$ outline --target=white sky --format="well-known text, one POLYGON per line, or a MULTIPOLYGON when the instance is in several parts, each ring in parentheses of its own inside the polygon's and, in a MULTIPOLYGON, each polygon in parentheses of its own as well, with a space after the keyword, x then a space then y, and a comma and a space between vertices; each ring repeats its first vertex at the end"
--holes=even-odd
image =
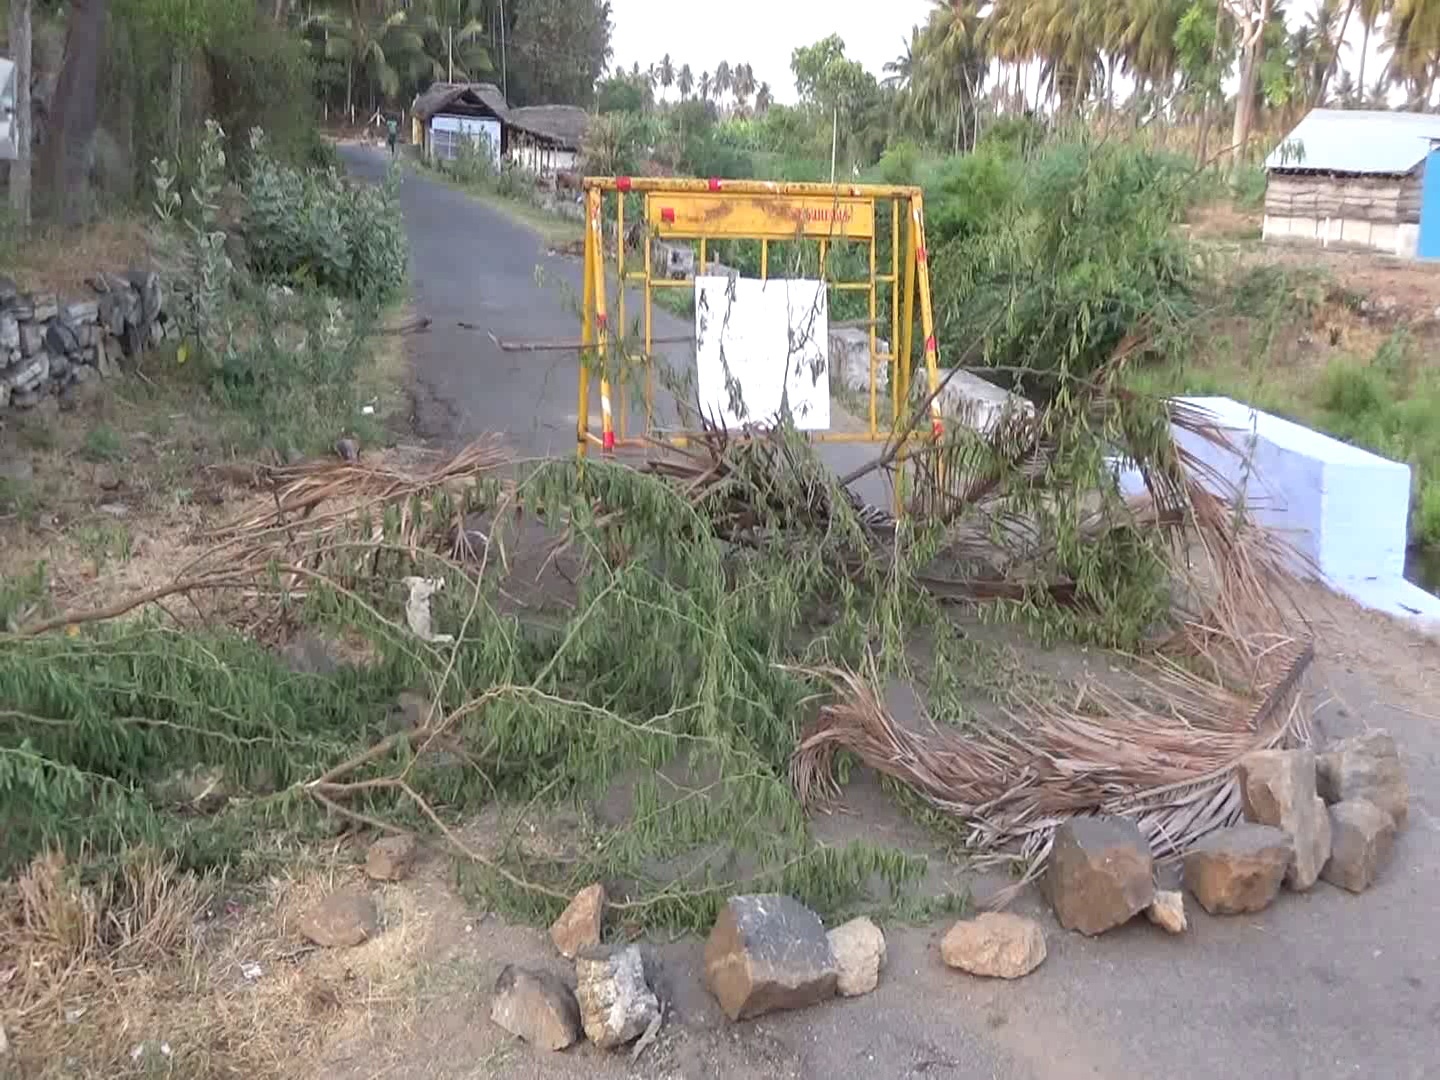
POLYGON ((697 82, 702 71, 713 71, 720 61, 751 63, 757 82, 769 82, 777 100, 792 104, 797 97, 789 64, 792 50, 838 32, 847 44, 847 55, 881 78, 884 63, 900 54, 914 24, 924 23, 933 0, 788 0, 612 0, 614 64, 628 68, 638 60, 643 70, 669 52, 676 69, 689 62, 697 82))
MULTIPOLYGON (((793 103, 797 96, 789 63, 792 50, 838 32, 846 42, 848 56, 859 61, 878 78, 884 78, 883 65, 901 53, 909 38, 911 27, 925 22, 933 0, 749 0, 612 0, 614 64, 628 69, 638 60, 643 70, 669 52, 676 69, 689 62, 697 82, 702 71, 713 71, 721 60, 751 63, 758 82, 769 81, 778 101, 793 103)), ((1341 55, 1341 65, 1355 72, 1363 33, 1353 14, 1346 35, 1348 47, 1341 55)), ((1382 34, 1378 31, 1372 35, 1365 79, 1372 83, 1384 64, 1377 47, 1382 34)), ((1287 22, 1293 27, 1302 22, 1316 0, 1287 4, 1287 22)), ((1128 92, 1128 81, 1116 87, 1117 92, 1128 92)), ((1033 88, 1033 72, 1026 83, 1033 88)))

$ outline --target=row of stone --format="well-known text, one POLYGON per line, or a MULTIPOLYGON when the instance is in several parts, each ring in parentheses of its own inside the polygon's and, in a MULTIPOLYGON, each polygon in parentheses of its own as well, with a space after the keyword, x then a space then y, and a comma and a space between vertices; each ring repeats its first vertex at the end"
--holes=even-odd
POLYGON ((49 393, 62 393, 74 384, 118 375, 121 356, 134 356, 165 338, 167 321, 162 309, 163 293, 159 277, 152 271, 132 271, 129 275, 101 274, 90 281, 99 298, 62 305, 52 293, 22 294, 11 279, 0 277, 0 407, 31 408, 49 393))
MULTIPOLYGON (((1273 902, 1283 884, 1295 891, 1306 891, 1321 879, 1356 893, 1369 889, 1390 858, 1395 835, 1408 816, 1408 785, 1393 739, 1381 730, 1343 741, 1319 756, 1308 750, 1263 750, 1246 755, 1236 767, 1243 822, 1213 831, 1184 854, 1184 886, 1209 914, 1238 914, 1262 910, 1273 902)), ((1071 819, 1056 831, 1044 888, 1061 926, 1090 935, 1103 933, 1146 911, 1155 922, 1177 921, 1183 930, 1183 900, 1165 893, 1157 904, 1151 848, 1136 824, 1127 818, 1098 816, 1071 819)))

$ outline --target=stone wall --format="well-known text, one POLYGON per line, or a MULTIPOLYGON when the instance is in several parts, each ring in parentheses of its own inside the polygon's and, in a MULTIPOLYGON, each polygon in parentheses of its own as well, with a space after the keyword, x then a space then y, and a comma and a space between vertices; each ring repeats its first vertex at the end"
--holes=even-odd
POLYGON ((66 303, 51 293, 22 293, 11 279, 0 277, 0 409, 30 409, 50 395, 65 396, 76 385, 119 376, 122 363, 133 363, 145 350, 159 344, 165 338, 169 321, 163 308, 165 295, 158 275, 151 271, 132 271, 124 275, 101 273, 90 280, 94 297, 66 303))

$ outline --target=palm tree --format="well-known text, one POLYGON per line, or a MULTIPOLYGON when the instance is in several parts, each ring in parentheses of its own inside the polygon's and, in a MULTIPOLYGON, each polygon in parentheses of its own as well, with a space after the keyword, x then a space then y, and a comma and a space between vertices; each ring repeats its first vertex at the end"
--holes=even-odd
POLYGON ((420 65, 433 63, 425 54, 423 36, 407 26, 407 13, 402 10, 393 12, 377 23, 368 21, 357 0, 347 18, 327 12, 312 16, 305 21, 304 29, 313 44, 318 45, 326 58, 343 62, 346 67, 346 114, 353 116, 355 81, 357 72, 369 83, 373 99, 376 88, 384 98, 391 98, 399 92, 402 71, 413 76, 420 65))
POLYGON ((916 58, 921 50, 919 26, 912 26, 910 39, 906 42, 902 42, 903 51, 892 61, 888 61, 882 66, 887 75, 881 84, 901 91, 907 90, 911 85, 916 63, 916 58))
POLYGON ((751 66, 748 62, 736 65, 733 82, 733 90, 739 104, 742 108, 746 107, 748 100, 756 91, 756 80, 751 66))
POLYGON ((761 82, 756 92, 755 112, 762 113, 768 110, 773 103, 773 92, 768 82, 761 82))
POLYGON ((717 67, 711 85, 717 100, 721 99, 731 89, 733 82, 733 73, 729 63, 722 60, 717 67))
POLYGON ((482 0, 430 0, 428 13, 422 16, 419 21, 426 35, 426 53, 434 59, 438 73, 435 77, 453 81, 474 81, 480 76, 494 70, 487 39, 485 6, 482 0))
MULTIPOLYGON (((974 103, 986 73, 987 64, 979 48, 980 20, 974 12, 943 0, 936 0, 923 30, 912 32, 912 43, 906 55, 886 66, 905 80, 903 117, 922 131, 948 130, 953 123, 953 151, 959 153, 965 108, 974 103)), ((972 123, 970 131, 973 141, 975 131, 972 123)))
POLYGON ((713 85, 710 73, 704 70, 701 75, 698 84, 698 91, 701 99, 707 101, 709 100, 713 85))
POLYGON ((670 56, 667 52, 662 59, 659 70, 659 79, 662 90, 667 91, 674 85, 676 73, 670 56))
POLYGON ((695 85, 694 77, 690 65, 686 62, 681 68, 676 79, 676 84, 683 100, 688 98, 695 85))
MULTIPOLYGON (((1309 14, 1307 23, 1300 29, 1308 32, 1308 52, 1303 58, 1307 65, 1302 70, 1302 84, 1306 89, 1306 100, 1317 106, 1323 102, 1328 84, 1338 62, 1340 54, 1346 47, 1344 39, 1355 0, 1348 0, 1342 12, 1339 0, 1320 0, 1316 7, 1309 14)), ((1301 59, 1297 49, 1297 60, 1301 59)))
POLYGON ((1391 0, 1359 0, 1358 12, 1362 25, 1362 44, 1356 85, 1359 93, 1363 96, 1365 89, 1365 68, 1369 42, 1372 31, 1382 15, 1388 12, 1392 5, 1391 0))

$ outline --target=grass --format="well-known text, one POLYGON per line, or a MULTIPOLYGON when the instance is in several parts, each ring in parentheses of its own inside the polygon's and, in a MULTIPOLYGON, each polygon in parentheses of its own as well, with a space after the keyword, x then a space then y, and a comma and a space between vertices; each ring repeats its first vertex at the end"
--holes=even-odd
POLYGON ((86 434, 81 452, 86 460, 94 463, 115 462, 123 458, 123 442, 118 433, 107 424, 102 424, 90 429, 86 434))
POLYGON ((494 184, 483 181, 466 181, 448 170, 429 166, 420 162, 410 161, 411 166, 422 176, 461 192, 503 215, 513 222, 537 233, 549 249, 565 249, 583 241, 584 232, 582 223, 547 211, 529 201, 500 191, 494 184))

